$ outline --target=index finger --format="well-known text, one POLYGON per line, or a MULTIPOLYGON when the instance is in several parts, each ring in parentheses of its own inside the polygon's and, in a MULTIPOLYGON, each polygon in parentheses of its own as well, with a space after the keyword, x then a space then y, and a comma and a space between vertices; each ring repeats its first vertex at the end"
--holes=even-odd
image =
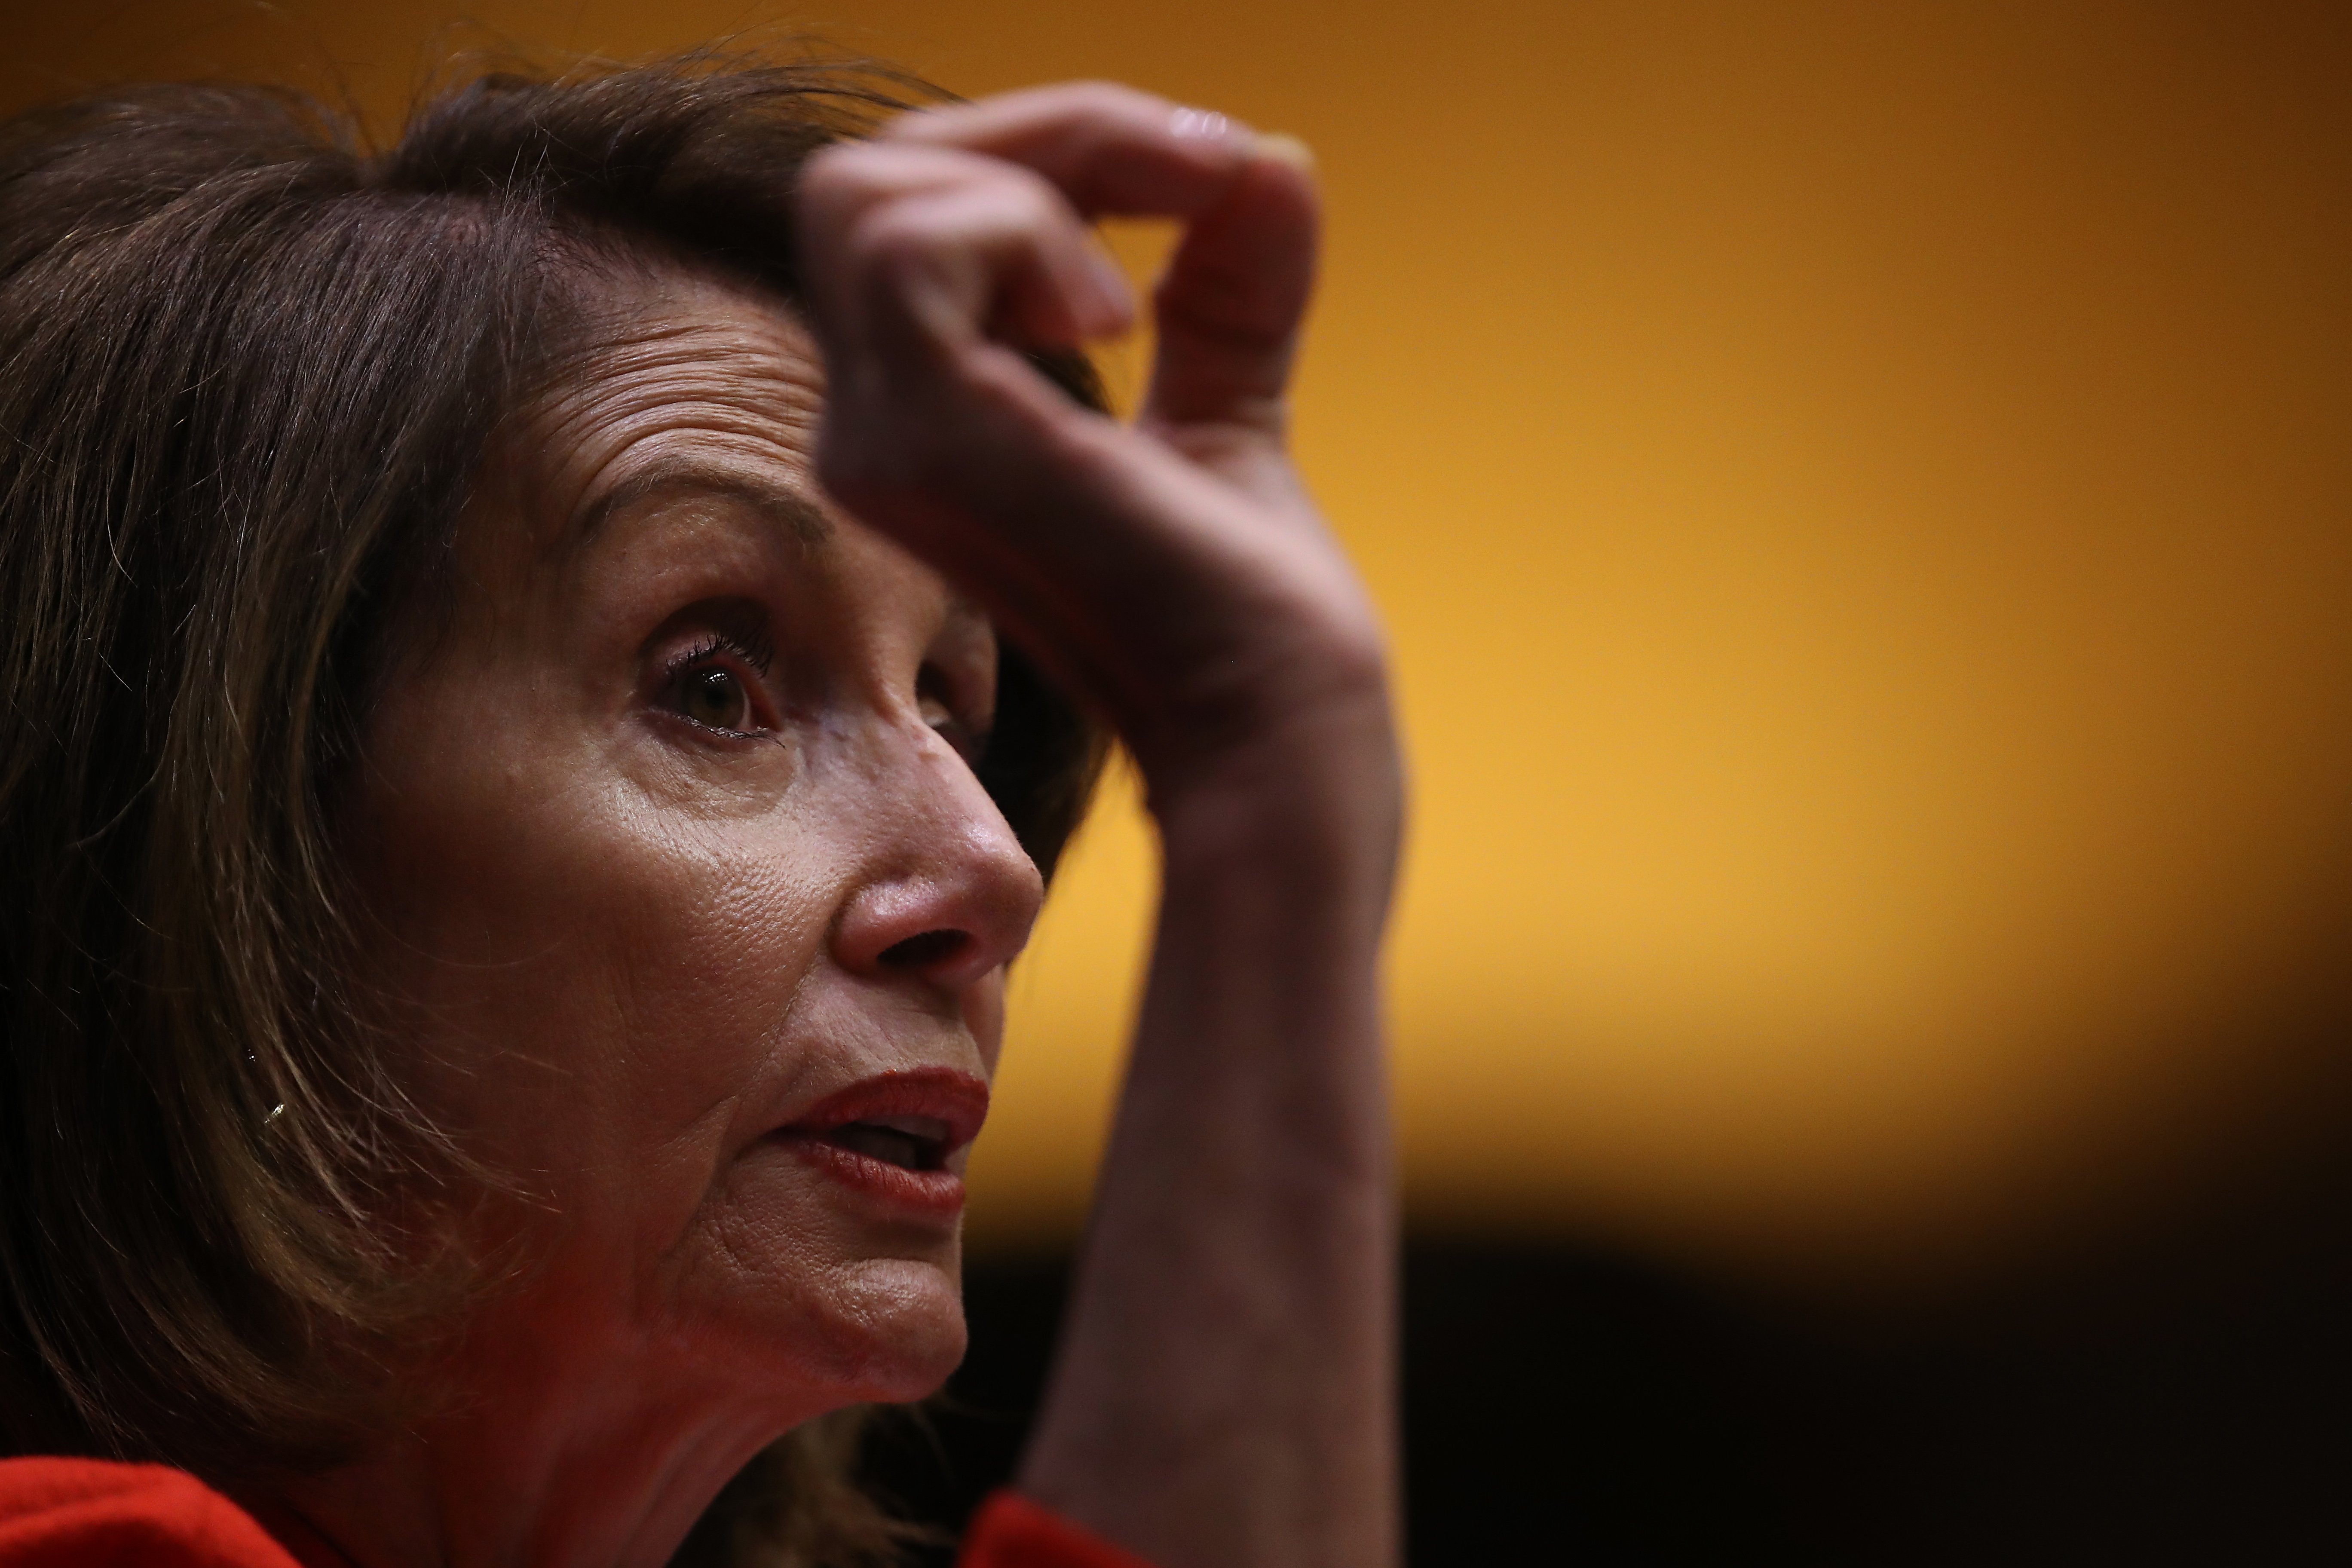
POLYGON ((1025 166, 1055 184, 1082 214, 1192 217, 1217 202, 1250 162, 1261 140, 1252 129, 1221 114, 1183 106, 1139 90, 1111 83, 1079 82, 1029 89, 903 116, 886 126, 877 139, 908 141, 982 153, 1025 166))

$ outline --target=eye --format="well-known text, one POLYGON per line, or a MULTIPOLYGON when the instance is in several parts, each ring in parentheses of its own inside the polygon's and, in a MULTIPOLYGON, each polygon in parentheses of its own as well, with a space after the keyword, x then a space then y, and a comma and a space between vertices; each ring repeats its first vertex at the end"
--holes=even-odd
POLYGON ((916 690, 918 713, 924 722, 969 760, 977 755, 976 737, 971 727, 959 712, 953 701, 952 680, 938 666, 926 663, 919 673, 916 690))
POLYGON ((752 728, 750 697, 740 678, 730 669, 706 665, 681 672, 677 684, 677 710, 683 716, 708 728, 741 732, 752 728))
POLYGON ((763 640, 712 635, 670 659, 658 705, 699 728, 728 734, 764 733, 773 722, 762 707, 761 680, 770 667, 772 655, 763 640))

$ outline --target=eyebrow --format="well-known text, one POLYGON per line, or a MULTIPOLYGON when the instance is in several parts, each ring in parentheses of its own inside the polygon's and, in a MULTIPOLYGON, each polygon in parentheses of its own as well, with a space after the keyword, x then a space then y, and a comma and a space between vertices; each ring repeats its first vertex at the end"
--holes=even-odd
POLYGON ((656 495, 672 492, 728 498, 744 504, 806 545, 823 545, 832 539, 834 528, 814 501, 803 494, 734 466, 690 458, 656 459, 613 488, 583 510, 566 534, 573 548, 592 542, 612 516, 656 495))

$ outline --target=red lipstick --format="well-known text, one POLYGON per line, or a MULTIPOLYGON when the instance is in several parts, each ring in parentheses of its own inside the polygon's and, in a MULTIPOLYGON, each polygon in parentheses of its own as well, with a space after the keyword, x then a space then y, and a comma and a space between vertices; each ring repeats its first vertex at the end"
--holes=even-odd
POLYGON ((877 1075, 828 1097, 772 1135, 789 1145, 806 1163, 856 1191, 898 1205, 938 1215, 954 1215, 965 1203, 964 1183, 948 1161, 972 1142, 985 1119, 989 1099, 988 1084, 972 1075, 949 1068, 929 1068, 877 1075))

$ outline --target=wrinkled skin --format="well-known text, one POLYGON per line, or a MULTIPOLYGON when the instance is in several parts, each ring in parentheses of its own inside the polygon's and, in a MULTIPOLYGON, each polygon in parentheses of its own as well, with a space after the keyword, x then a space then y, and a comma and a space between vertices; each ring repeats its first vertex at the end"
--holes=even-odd
POLYGON ((608 279, 577 366, 495 452, 464 525, 449 617, 410 627, 373 714, 341 831, 377 932, 370 975, 411 1049, 421 1098, 505 1184, 482 1198, 464 1239, 485 1258, 520 1260, 443 1359, 441 1407, 347 1468, 257 1500, 315 1563, 661 1563, 727 1477, 792 1425, 845 1404, 928 1394, 961 1353, 955 1205, 899 1201, 806 1158, 792 1130, 845 1086, 913 1070, 976 1084, 994 1068, 1004 973, 1037 912, 1040 880, 971 771, 993 691, 993 621, 1118 728, 1142 768, 1167 857, 1151 977, 1060 1367, 1021 1476, 1030 1493, 1167 1568, 1377 1567, 1394 1559, 1391 1195, 1379 1055, 1376 959, 1398 842, 1402 795, 1378 620, 1288 465, 1285 392, 1313 270, 1316 205, 1296 147, 1126 89, 1081 84, 915 115, 813 160, 801 186, 808 314, 662 261, 608 279), (1133 426, 1077 408, 1021 355, 1121 330, 1132 307, 1089 248, 1085 219, 1106 210, 1167 214, 1188 228, 1156 300, 1160 362, 1133 426))
MULTIPOLYGON (((529 1272, 471 1331, 462 1379, 486 1405, 543 1427, 595 1430, 606 1370, 664 1386, 699 1426, 761 1431, 856 1401, 914 1399, 934 1389, 962 1354, 956 1215, 910 1212, 846 1186, 767 1136, 831 1093, 881 1072, 944 1068, 985 1079, 1002 1038, 1003 965, 1026 940, 1041 881, 966 761, 985 737, 995 677, 993 632, 937 574, 824 500, 810 472, 821 381, 813 343, 784 310, 712 279, 652 269, 615 282, 594 351, 498 455, 463 531, 457 600, 446 624, 418 630, 372 721, 364 779, 346 814, 345 840, 383 934, 375 977, 415 1038, 428 1104, 486 1166, 516 1178, 521 1201, 493 1205, 483 1241, 519 1239, 529 1272)), ((531 1436, 476 1418, 438 1443, 527 1452, 531 1436)), ((609 1439, 631 1449, 659 1440, 633 1416, 609 1439)))

